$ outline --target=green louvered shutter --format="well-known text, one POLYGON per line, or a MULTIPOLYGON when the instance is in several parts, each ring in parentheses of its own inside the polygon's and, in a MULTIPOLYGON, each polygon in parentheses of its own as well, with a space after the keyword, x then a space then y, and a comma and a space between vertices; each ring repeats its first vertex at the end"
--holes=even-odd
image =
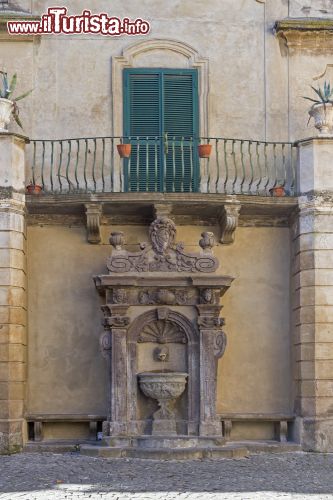
POLYGON ((165 171, 165 183, 166 191, 187 192, 197 190, 198 178, 198 163, 196 143, 192 140, 198 136, 197 86, 197 74, 193 71, 185 71, 177 73, 168 73, 164 74, 163 82, 164 98, 164 112, 163 117, 164 133, 168 133, 168 148, 166 152, 165 171))
POLYGON ((175 70, 129 69, 124 71, 124 134, 132 145, 132 151, 130 159, 125 161, 125 188, 130 191, 196 191, 198 186, 198 161, 196 143, 195 139, 198 135, 198 112, 197 73, 193 70, 175 70))
POLYGON ((160 140, 154 141, 155 137, 159 138, 161 127, 161 96, 160 75, 157 73, 134 73, 131 71, 125 71, 124 76, 124 122, 125 124, 124 135, 131 138, 132 150, 130 159, 125 161, 125 186, 128 191, 160 191, 161 149, 160 140))

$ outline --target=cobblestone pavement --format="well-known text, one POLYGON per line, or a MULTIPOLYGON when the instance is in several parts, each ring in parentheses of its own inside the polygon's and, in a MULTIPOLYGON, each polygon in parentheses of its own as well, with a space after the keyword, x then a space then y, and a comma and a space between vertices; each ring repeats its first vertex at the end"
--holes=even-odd
POLYGON ((79 500, 83 499, 134 500, 213 500, 222 499, 233 500, 282 498, 296 500, 311 499, 333 499, 333 454, 311 454, 298 452, 279 454, 260 454, 241 459, 198 460, 192 461, 158 461, 134 459, 110 459, 86 457, 78 454, 26 453, 9 456, 0 456, 0 500, 24 499, 29 500, 79 500))

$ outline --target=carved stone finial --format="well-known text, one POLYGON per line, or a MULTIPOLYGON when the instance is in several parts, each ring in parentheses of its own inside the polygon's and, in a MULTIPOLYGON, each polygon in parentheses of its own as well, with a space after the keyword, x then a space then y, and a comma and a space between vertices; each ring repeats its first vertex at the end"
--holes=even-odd
POLYGON ((116 249, 114 250, 121 250, 125 242, 124 235, 124 233, 120 231, 118 232, 111 232, 111 235, 109 240, 111 245, 116 249))
POLYGON ((151 225, 150 224, 149 234, 151 241, 153 250, 159 254, 164 254, 173 247, 176 235, 176 227, 173 221, 167 217, 163 216, 164 217, 159 217, 153 221, 151 225))
POLYGON ((216 241, 214 233, 210 232, 205 232, 201 233, 201 235, 202 237, 199 242, 200 247, 202 248, 204 252, 211 252, 213 247, 216 245, 216 241))
POLYGON ((222 209, 218 217, 219 222, 221 230, 221 235, 220 242, 223 244, 230 244, 234 242, 235 236, 235 231, 238 225, 238 221, 240 209, 241 208, 240 204, 234 204, 230 205, 225 205, 222 209))
POLYGON ((101 239, 100 225, 100 221, 102 213, 102 207, 100 204, 90 203, 85 205, 86 213, 87 239, 89 243, 96 244, 100 243, 101 239))

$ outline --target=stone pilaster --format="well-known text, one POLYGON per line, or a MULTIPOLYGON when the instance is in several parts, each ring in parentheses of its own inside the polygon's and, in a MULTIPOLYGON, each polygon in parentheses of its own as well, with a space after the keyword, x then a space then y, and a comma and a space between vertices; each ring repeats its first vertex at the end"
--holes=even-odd
POLYGON ((126 435, 128 430, 127 399, 127 334, 127 327, 129 323, 129 319, 126 315, 128 309, 128 305, 115 304, 113 305, 109 304, 102 307, 104 314, 104 326, 107 330, 102 336, 103 351, 107 350, 109 354, 109 359, 108 368, 110 371, 109 383, 108 414, 108 420, 104 425, 103 432, 107 435, 126 435))
POLYGON ((23 446, 24 422, 24 399, 26 375, 25 359, 26 355, 26 253, 25 210, 25 138, 11 134, 0 134, 0 454, 18 451, 23 446))
MULTIPOLYGON (((217 373, 217 359, 223 355, 226 344, 226 337, 221 328, 224 323, 223 319, 219 317, 222 306, 208 303, 197 305, 199 315, 198 321, 200 336, 200 426, 199 433, 203 436, 221 436, 222 432, 221 423, 216 414, 216 395, 217 373)), ((201 297, 206 293, 211 290, 202 290, 201 297)))
POLYGON ((299 146, 298 187, 300 193, 299 202, 299 211, 293 226, 293 287, 294 291, 293 314, 294 336, 294 369, 296 390, 295 399, 295 407, 297 416, 296 431, 304 449, 324 452, 333 450, 333 168, 333 139, 316 138, 301 142, 299 146))

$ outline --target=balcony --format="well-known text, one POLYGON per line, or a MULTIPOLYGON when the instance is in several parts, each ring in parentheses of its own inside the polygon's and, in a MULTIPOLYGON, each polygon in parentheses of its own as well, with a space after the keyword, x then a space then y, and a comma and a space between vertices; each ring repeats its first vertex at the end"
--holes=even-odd
POLYGON ((274 220, 274 224, 287 220, 296 203, 294 196, 295 190, 296 147, 293 143, 281 142, 268 142, 217 137, 96 137, 53 140, 31 140, 27 148, 27 179, 42 186, 42 192, 39 196, 27 195, 27 205, 30 214, 84 214, 90 204, 100 204, 104 216, 111 217, 113 223, 136 222, 149 220, 158 204, 168 205, 167 211, 183 221, 189 218, 193 222, 214 224, 224 206, 235 203, 241 205, 241 213, 244 217, 259 218, 267 221, 274 220), (121 158, 116 147, 120 144, 131 144, 131 152, 128 158, 121 158), (200 158, 198 148, 199 144, 210 144, 211 152, 209 158, 200 158), (273 197, 271 189, 277 186, 283 186, 285 197, 273 197))

